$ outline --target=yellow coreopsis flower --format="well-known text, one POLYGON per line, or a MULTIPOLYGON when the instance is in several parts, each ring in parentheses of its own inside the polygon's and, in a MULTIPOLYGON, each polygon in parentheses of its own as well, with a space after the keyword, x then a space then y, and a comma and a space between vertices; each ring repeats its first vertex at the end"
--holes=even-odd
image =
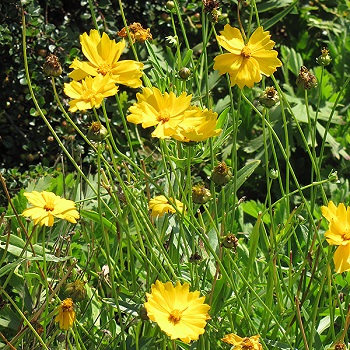
POLYGON ((156 129, 152 132, 152 137, 165 138, 171 137, 176 131, 177 126, 184 118, 184 114, 190 105, 192 95, 188 95, 184 92, 178 97, 172 92, 163 94, 156 87, 148 88, 148 87, 143 89, 142 93, 137 93, 137 102, 132 105, 129 109, 131 114, 127 116, 127 120, 132 123, 137 124, 142 123, 142 128, 147 128, 152 126, 156 126, 156 129))
POLYGON ((58 309, 58 314, 55 319, 56 320, 54 321, 59 323, 59 328, 63 330, 68 330, 73 324, 76 319, 76 315, 74 309, 74 304, 72 299, 70 298, 66 298, 68 299, 63 300, 59 306, 58 309))
POLYGON ((104 76, 102 75, 98 75, 94 77, 88 76, 80 82, 76 81, 72 81, 64 84, 64 90, 65 94, 73 99, 69 102, 70 106, 69 111, 74 112, 78 110, 85 110, 94 108, 99 108, 104 98, 115 95, 118 91, 118 88, 115 84, 113 80, 111 80, 109 75, 104 76))
POLYGON ((334 261, 336 272, 339 273, 350 270, 350 208, 341 203, 337 207, 331 200, 327 206, 321 206, 322 215, 326 218, 329 223, 329 227, 325 234, 326 239, 329 244, 338 246, 334 254, 334 261))
POLYGON ((48 226, 53 226, 54 221, 54 217, 66 220, 72 223, 76 223, 80 216, 77 210, 73 201, 62 198, 58 196, 51 192, 44 191, 40 192, 35 191, 28 193, 29 192, 24 193, 30 203, 35 205, 23 211, 22 215, 27 217, 31 217, 34 221, 34 225, 38 224, 48 226))
POLYGON ((163 283, 157 280, 151 287, 152 291, 150 294, 146 293, 147 301, 144 305, 146 309, 149 319, 157 323, 160 328, 172 339, 180 339, 187 343, 193 340, 197 340, 204 331, 208 319, 210 319, 208 313, 210 306, 204 303, 205 296, 200 297, 200 291, 189 292, 189 284, 185 282, 182 286, 178 281, 175 286, 171 282, 163 283))
POLYGON ((229 344, 234 345, 234 350, 263 350, 262 346, 259 342, 259 335, 257 335, 250 337, 246 337, 242 338, 232 333, 227 335, 223 338, 221 340, 229 344))
MULTIPOLYGON (((169 202, 165 196, 161 195, 157 196, 149 201, 149 208, 151 211, 151 216, 154 217, 161 217, 166 213, 176 213, 176 210, 174 206, 170 203, 169 202)), ((183 211, 184 207, 183 203, 177 200, 174 201, 171 199, 175 204, 177 209, 181 212, 183 211)))
POLYGON ((87 33, 83 33, 80 38, 83 53, 88 60, 88 62, 75 59, 69 68, 75 69, 68 75, 74 80, 78 81, 84 79, 87 75, 96 76, 100 74, 105 75, 110 74, 115 83, 129 86, 135 88, 142 86, 141 76, 142 76, 143 63, 132 60, 126 60, 118 61, 125 47, 125 41, 123 40, 117 43, 113 40, 111 40, 107 34, 103 32, 102 38, 97 30, 91 30, 89 36, 87 33))
POLYGON ((217 119, 217 113, 207 109, 203 110, 197 107, 193 107, 185 112, 183 121, 179 124, 175 131, 177 131, 172 136, 173 138, 183 142, 189 142, 191 141, 198 142, 206 140, 211 137, 216 136, 220 134, 222 130, 220 129, 216 129, 217 119))
POLYGON ((229 73, 232 86, 237 85, 241 90, 244 86, 253 87, 254 83, 260 82, 262 78, 261 74, 269 76, 275 72, 278 67, 282 66, 281 62, 277 57, 278 53, 273 49, 275 42, 270 39, 269 31, 263 31, 263 27, 258 27, 251 36, 247 44, 245 44, 240 30, 232 27, 227 23, 223 30, 217 38, 219 44, 230 52, 221 54, 214 58, 214 69, 219 71, 220 74, 229 73))

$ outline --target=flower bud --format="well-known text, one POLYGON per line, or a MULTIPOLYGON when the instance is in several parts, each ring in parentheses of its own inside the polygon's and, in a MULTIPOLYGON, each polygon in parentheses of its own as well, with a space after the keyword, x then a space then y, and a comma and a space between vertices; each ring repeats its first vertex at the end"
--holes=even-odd
POLYGON ((175 6, 174 1, 167 1, 166 4, 166 8, 171 11, 172 10, 176 7, 175 6))
POLYGON ((108 133, 108 130, 98 121, 94 121, 96 122, 92 122, 90 126, 88 131, 87 136, 90 140, 98 142, 103 140, 107 137, 108 133))
POLYGON ((212 180, 215 184, 220 185, 224 185, 229 182, 232 177, 232 173, 229 168, 226 164, 225 162, 219 162, 217 166, 215 166, 212 172, 211 177, 212 180))
POLYGON ((279 102, 279 96, 275 88, 273 87, 267 87, 264 92, 260 95, 259 100, 260 104, 265 107, 267 108, 271 108, 279 102))
POLYGON ((309 71, 305 66, 301 66, 301 68, 299 74, 297 78, 296 83, 298 86, 303 88, 307 90, 311 89, 317 86, 317 81, 316 76, 309 72, 309 71))
POLYGON ((192 199, 194 203, 199 204, 203 204, 207 202, 211 199, 211 194, 210 190, 205 187, 204 185, 198 184, 192 187, 192 199))
POLYGON ((329 54, 329 50, 325 48, 324 47, 321 51, 321 56, 319 56, 316 60, 317 63, 322 66, 326 66, 329 65, 332 60, 332 59, 329 54))
POLYGON ((191 73, 190 69, 186 67, 184 67, 180 69, 179 73, 178 73, 181 79, 185 80, 190 77, 191 73))
POLYGON ((221 244, 226 248, 236 250, 236 249, 238 245, 238 240, 234 234, 229 233, 229 234, 223 237, 221 241, 221 244))
POLYGON ((85 299, 87 293, 85 287, 85 282, 81 280, 77 280, 73 282, 67 284, 65 289, 65 293, 68 297, 72 298, 75 302, 85 299))
POLYGON ((50 55, 46 57, 46 60, 43 66, 43 70, 45 75, 55 77, 60 76, 62 73, 62 68, 56 55, 50 54, 50 55))
POLYGON ((337 171, 332 171, 328 176, 328 178, 329 182, 333 183, 337 183, 339 180, 337 173, 337 171))
POLYGON ((276 179, 278 178, 279 174, 278 170, 272 169, 269 171, 269 177, 272 179, 276 179))

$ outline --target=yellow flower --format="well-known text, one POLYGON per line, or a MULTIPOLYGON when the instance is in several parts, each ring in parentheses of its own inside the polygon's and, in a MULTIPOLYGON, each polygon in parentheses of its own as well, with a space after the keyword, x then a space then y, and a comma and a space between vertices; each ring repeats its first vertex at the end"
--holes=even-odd
POLYGON ((334 261, 336 272, 339 273, 350 270, 350 208, 341 203, 337 207, 331 200, 327 206, 322 206, 321 209, 323 215, 329 223, 329 227, 325 234, 326 239, 329 244, 338 246, 334 254, 334 261))
POLYGON ((127 120, 132 123, 137 124, 142 123, 142 128, 147 128, 153 126, 157 126, 153 132, 151 137, 164 138, 169 138, 175 133, 178 125, 184 118, 184 114, 190 105, 192 95, 188 95, 184 92, 178 97, 172 92, 162 94, 159 89, 153 87, 151 88, 144 88, 142 93, 137 93, 137 102, 132 105, 129 109, 131 114, 127 116, 127 120))
POLYGON ((262 346, 259 342, 259 335, 251 336, 253 337, 246 337, 242 338, 232 333, 227 335, 223 338, 221 340, 229 344, 234 345, 234 350, 263 350, 262 346))
POLYGON ((247 44, 245 44, 243 38, 239 29, 231 27, 229 24, 226 24, 220 36, 217 36, 218 43, 230 52, 216 56, 214 60, 214 69, 219 71, 220 74, 229 73, 232 86, 237 85, 241 90, 244 86, 253 87, 254 83, 260 82, 262 78, 261 74, 269 76, 275 72, 277 67, 282 65, 281 61, 277 58, 278 53, 272 49, 275 43, 274 41, 270 40, 270 36, 268 31, 264 32, 262 27, 258 27, 251 36, 247 44))
POLYGON ((188 344, 192 340, 197 340, 200 335, 204 333, 204 328, 209 317, 208 313, 210 306, 204 303, 205 296, 199 297, 200 291, 189 292, 189 284, 177 282, 175 288, 170 281, 164 284, 158 280, 151 286, 152 290, 151 294, 146 293, 147 301, 144 305, 147 311, 147 314, 150 319, 158 324, 161 329, 172 339, 180 339, 188 344))
POLYGON ((83 33, 80 38, 83 53, 88 60, 88 62, 75 59, 69 68, 75 69, 68 75, 74 80, 78 81, 84 79, 87 75, 96 76, 100 74, 105 75, 110 74, 115 83, 129 86, 135 88, 142 86, 141 76, 142 76, 143 63, 132 60, 128 60, 118 61, 125 47, 125 43, 123 39, 121 42, 116 43, 115 40, 111 40, 106 33, 102 33, 102 38, 97 30, 91 30, 89 36, 87 33, 83 33))
MULTIPOLYGON (((128 26, 130 36, 133 42, 137 41, 142 43, 149 39, 150 40, 152 40, 152 36, 149 28, 145 29, 144 29, 140 23, 136 22, 134 22, 134 23, 128 26)), ((125 26, 121 31, 117 32, 117 35, 121 37, 126 38, 127 36, 127 32, 125 26)))
POLYGON ((55 322, 59 322, 59 328, 63 330, 68 330, 73 324, 76 319, 76 315, 74 309, 74 304, 72 299, 70 298, 66 298, 68 299, 63 300, 58 308, 58 314, 55 319, 55 322))
POLYGON ((62 198, 58 196, 51 192, 44 191, 40 192, 35 191, 28 193, 29 192, 24 193, 30 203, 35 205, 23 211, 22 215, 27 217, 31 217, 34 221, 35 225, 39 223, 46 226, 53 226, 54 221, 54 217, 66 220, 72 223, 77 223, 76 219, 79 219, 79 214, 75 207, 75 203, 73 201, 62 198))
POLYGON ((65 94, 72 98, 73 100, 69 102, 70 106, 69 111, 74 112, 78 110, 83 110, 90 109, 94 107, 99 108, 104 98, 115 95, 118 91, 118 88, 112 80, 111 80, 109 75, 104 76, 98 75, 95 77, 88 76, 80 82, 74 81, 64 84, 64 90, 65 94))
POLYGON ((178 127, 176 128, 176 132, 172 137, 180 141, 184 142, 188 142, 193 141, 198 142, 206 140, 211 137, 216 136, 220 134, 222 130, 220 129, 216 129, 217 117, 217 113, 211 111, 206 109, 202 110, 197 107, 193 107, 185 112, 183 121, 179 123, 178 127))
MULTIPOLYGON (((157 217, 157 216, 161 217, 166 213, 176 213, 176 209, 173 205, 169 203, 166 197, 162 195, 161 195, 154 198, 149 201, 149 208, 151 211, 151 216, 153 217, 157 217)), ((184 207, 183 203, 177 200, 174 201, 171 199, 176 204, 176 208, 181 212, 183 211, 184 207)))

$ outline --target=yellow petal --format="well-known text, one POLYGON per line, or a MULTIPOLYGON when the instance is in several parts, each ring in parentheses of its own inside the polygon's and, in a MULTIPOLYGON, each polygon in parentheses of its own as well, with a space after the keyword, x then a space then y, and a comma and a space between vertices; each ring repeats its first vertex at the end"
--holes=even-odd
POLYGON ((350 243, 346 245, 342 245, 337 248, 334 254, 334 259, 335 269, 337 273, 341 273, 345 271, 349 271, 350 269, 350 243))

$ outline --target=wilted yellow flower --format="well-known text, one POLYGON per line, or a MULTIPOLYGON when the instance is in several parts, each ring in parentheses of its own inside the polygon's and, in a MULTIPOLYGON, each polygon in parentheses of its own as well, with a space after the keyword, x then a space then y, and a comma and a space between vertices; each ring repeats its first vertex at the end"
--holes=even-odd
MULTIPOLYGON (((176 131, 177 126, 184 118, 184 114, 190 105, 192 95, 188 95, 184 92, 178 97, 172 92, 163 94, 156 87, 148 88, 149 87, 143 89, 142 93, 137 93, 137 102, 132 105, 129 109, 131 114, 127 116, 127 120, 132 123, 137 124, 142 123, 142 128, 147 128, 152 126, 156 126, 156 129, 152 132, 152 137, 165 138, 171 137, 176 131)), ((194 115, 195 111, 192 112, 194 115)))
POLYGON ((59 328, 63 330, 68 330, 73 324, 76 318, 76 315, 74 309, 74 304, 72 299, 70 298, 66 298, 68 299, 63 300, 59 306, 58 309, 58 314, 55 319, 55 322, 59 322, 59 328))
POLYGON ((163 283, 157 280, 151 287, 152 291, 151 294, 146 293, 147 301, 144 305, 147 311, 147 314, 150 319, 158 324, 161 329, 172 339, 180 339, 184 342, 188 343, 193 340, 197 340, 204 331, 208 319, 210 319, 208 313, 210 306, 204 303, 205 297, 199 297, 200 291, 189 292, 189 284, 185 282, 182 286, 178 281, 174 287, 171 282, 163 283))
POLYGON ((109 75, 98 75, 94 77, 88 76, 80 82, 76 81, 72 81, 64 84, 64 90, 65 94, 73 99, 69 102, 70 106, 69 111, 74 112, 78 110, 85 110, 94 108, 99 108, 104 98, 115 95, 118 91, 118 88, 115 84, 113 80, 111 80, 109 75))
MULTIPOLYGON (((149 201, 149 208, 151 211, 151 216, 154 217, 161 217, 166 213, 176 213, 176 211, 175 207, 171 204, 169 202, 165 196, 161 195, 157 196, 149 201)), ((174 201, 171 199, 175 204, 177 209, 181 212, 182 212, 184 207, 183 203, 177 200, 174 201)))
POLYGON ((41 192, 35 191, 29 193, 25 191, 24 195, 33 206, 23 211, 22 215, 27 217, 31 217, 34 221, 35 225, 39 223, 46 226, 53 226, 54 221, 54 217, 66 220, 72 223, 76 223, 80 216, 77 210, 73 201, 62 198, 58 196, 51 192, 43 191, 41 192))
POLYGON ((171 136, 180 141, 184 142, 188 142, 193 141, 198 142, 206 140, 211 137, 216 136, 220 134, 222 130, 220 129, 216 129, 217 117, 217 113, 207 109, 203 110, 197 107, 190 107, 184 114, 184 118, 175 129, 175 133, 171 136))
POLYGON ((246 337, 242 338, 232 333, 227 335, 223 338, 221 340, 229 344, 234 345, 234 350, 263 350, 262 346, 259 342, 259 335, 257 335, 250 337, 246 337))
POLYGON ((111 77, 115 83, 129 86, 135 88, 142 86, 141 76, 142 76, 143 63, 132 60, 128 60, 118 61, 125 47, 125 42, 123 40, 117 43, 113 40, 110 40, 107 34, 103 32, 102 38, 97 30, 91 30, 89 36, 86 32, 79 36, 83 53, 88 60, 88 62, 75 59, 69 68, 75 69, 68 75, 74 80, 78 81, 84 79, 87 75, 95 76, 102 74, 103 76, 111 74, 111 77))
POLYGON ((326 218, 329 223, 329 227, 325 234, 326 239, 329 244, 338 246, 334 254, 334 261, 336 272, 339 273, 350 270, 350 208, 341 203, 337 207, 331 200, 327 206, 321 206, 322 215, 326 218))
MULTIPOLYGON (((140 23, 136 22, 134 22, 134 23, 128 26, 130 36, 133 42, 137 41, 142 43, 146 41, 147 40, 152 40, 152 36, 149 28, 145 29, 144 29, 140 23)), ((121 31, 117 32, 117 35, 121 37, 126 38, 127 36, 127 32, 125 26, 121 31)))
POLYGON ((264 32, 262 27, 258 27, 251 36, 247 44, 245 44, 240 30, 232 27, 227 23, 223 30, 217 38, 219 44, 230 52, 221 54, 214 58, 214 69, 219 71, 220 74, 229 73, 232 86, 237 85, 241 90, 244 86, 253 87, 254 83, 260 82, 262 78, 262 74, 269 76, 275 72, 278 67, 282 66, 281 61, 277 58, 278 52, 271 49, 276 45, 274 41, 270 40, 269 30, 264 32))

